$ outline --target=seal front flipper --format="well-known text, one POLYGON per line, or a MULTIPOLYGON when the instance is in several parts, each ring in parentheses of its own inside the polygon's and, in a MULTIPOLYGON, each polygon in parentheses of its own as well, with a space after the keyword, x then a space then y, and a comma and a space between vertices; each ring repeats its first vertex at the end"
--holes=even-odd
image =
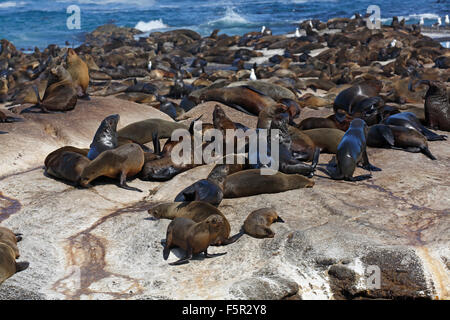
POLYGON ((152 153, 156 154, 160 154, 161 152, 161 148, 159 139, 157 130, 154 133, 153 131, 152 137, 154 152, 152 153))
POLYGON ((377 126, 377 129, 378 131, 385 140, 391 147, 395 145, 395 140, 394 135, 391 128, 388 126, 377 126))
POLYGON ((371 164, 370 163, 368 159, 367 152, 368 151, 364 150, 362 156, 362 168, 368 171, 381 171, 383 170, 379 168, 374 166, 371 164))
POLYGON ((126 180, 127 174, 123 171, 122 171, 120 176, 120 180, 119 187, 127 190, 134 191, 143 192, 143 191, 135 187, 132 187, 127 185, 126 180))
POLYGON ((447 136, 445 135, 439 135, 430 130, 423 126, 421 126, 420 129, 421 133, 426 137, 428 141, 443 141, 447 140, 447 136))
POLYGON ((204 252, 205 259, 206 258, 211 258, 224 255, 228 253, 226 252, 213 254, 209 254, 206 249, 204 252))
POLYGON ((169 265, 180 265, 189 263, 189 261, 192 257, 193 253, 193 251, 191 247, 188 247, 186 253, 185 257, 184 257, 177 261, 172 263, 169 263, 169 265))
POLYGON ((242 237, 245 233, 244 229, 243 231, 242 229, 240 232, 233 236, 229 238, 222 241, 219 245, 211 244, 213 246, 222 246, 231 244, 235 242, 242 237))
POLYGON ((17 262, 16 265, 16 273, 19 272, 26 270, 29 266, 29 262, 17 262))
POLYGON ((434 156, 430 151, 428 148, 429 147, 423 146, 425 147, 420 148, 420 151, 432 160, 437 160, 434 156))
POLYGON ((344 179, 345 180, 353 182, 361 181, 366 180, 372 178, 372 175, 370 174, 365 174, 367 175, 362 175, 354 177, 352 177, 344 179))

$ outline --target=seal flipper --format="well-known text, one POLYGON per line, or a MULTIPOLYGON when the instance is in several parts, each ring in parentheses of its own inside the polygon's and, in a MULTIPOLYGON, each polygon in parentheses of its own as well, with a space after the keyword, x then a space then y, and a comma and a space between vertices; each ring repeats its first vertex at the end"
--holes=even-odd
POLYGON ((154 133, 153 131, 152 137, 154 152, 152 153, 156 154, 160 154, 161 152, 161 148, 159 139, 157 130, 154 133))
POLYGON ((421 148, 420 149, 421 152, 432 160, 437 160, 434 156, 430 151, 428 148, 428 147, 425 146, 421 148))
POLYGON ((366 180, 372 178, 372 175, 370 174, 364 174, 366 175, 362 175, 345 179, 346 180, 353 182, 361 181, 366 180))
POLYGON ((211 258, 224 255, 228 253, 227 252, 212 254, 208 254, 207 249, 204 252, 205 259, 206 258, 211 258))
POLYGON ((447 136, 445 135, 439 135, 430 130, 423 126, 420 126, 420 130, 422 134, 426 137, 428 141, 443 141, 447 140, 447 136))
POLYGON ((334 180, 342 180, 344 179, 344 175, 343 174, 338 167, 336 161, 336 159, 333 155, 333 157, 329 162, 327 165, 326 170, 326 171, 330 177, 334 180))
POLYGON ((368 171, 381 171, 383 170, 379 168, 374 166, 371 164, 370 163, 368 159, 367 152, 368 151, 364 150, 362 156, 362 168, 368 171))
POLYGON ((134 191, 143 192, 143 191, 135 187, 128 186, 126 182, 126 173, 122 171, 120 176, 120 180, 119 187, 127 190, 134 191))
POLYGON ((16 273, 26 270, 29 266, 29 262, 16 262, 16 273))
POLYGON ((285 222, 279 215, 276 220, 273 221, 276 222, 285 223, 285 222))
POLYGON ((240 232, 235 235, 232 236, 227 239, 223 240, 220 245, 227 245, 231 244, 235 242, 242 237, 245 233, 245 231, 241 229, 240 232))
POLYGON ((391 147, 395 145, 395 139, 392 130, 389 126, 385 125, 386 126, 378 126, 377 129, 378 131, 385 140, 391 147))
POLYGON ((192 248, 190 247, 188 247, 186 253, 185 257, 184 257, 177 261, 172 263, 169 263, 169 265, 180 265, 189 263, 189 261, 192 257, 193 253, 192 252, 192 248))

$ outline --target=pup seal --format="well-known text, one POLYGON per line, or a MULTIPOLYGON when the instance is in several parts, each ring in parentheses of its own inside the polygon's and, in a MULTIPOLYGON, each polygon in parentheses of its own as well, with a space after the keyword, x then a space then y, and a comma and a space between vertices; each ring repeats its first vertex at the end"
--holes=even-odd
POLYGON ((94 160, 98 155, 107 150, 113 149, 117 148, 118 144, 118 140, 117 125, 120 118, 119 114, 115 114, 107 117, 102 121, 94 136, 93 142, 91 143, 89 152, 87 156, 90 160, 94 160))
POLYGON ((337 162, 332 170, 332 163, 331 161, 327 169, 332 179, 337 180, 358 181, 370 178, 372 175, 365 175, 357 177, 352 177, 358 163, 362 162, 362 167, 367 170, 372 171, 380 171, 382 170, 370 164, 368 158, 366 150, 366 144, 368 132, 368 127, 364 120, 357 118, 352 121, 349 128, 342 138, 337 150, 336 157, 337 162))
POLYGON ((90 187, 90 182, 98 177, 103 176, 120 179, 119 187, 129 190, 143 192, 140 189, 128 186, 126 182, 127 177, 131 177, 137 175, 141 170, 144 164, 144 153, 142 149, 139 145, 133 143, 129 143, 112 150, 107 150, 101 153, 98 157, 91 161, 89 165, 84 168, 80 178, 80 185, 84 187, 90 187))
POLYGON ((275 222, 280 222, 284 223, 284 220, 278 216, 277 212, 272 208, 263 208, 252 212, 248 216, 244 222, 243 226, 243 230, 248 234, 253 237, 258 238, 273 238, 275 234, 270 228, 271 224, 275 222))
POLYGON ((382 123, 387 125, 391 125, 400 126, 412 129, 417 131, 421 133, 426 137, 428 141, 438 141, 447 140, 447 135, 439 135, 433 132, 422 125, 414 113, 410 112, 402 112, 390 116, 383 121, 382 123))
POLYGON ((428 147, 427 139, 422 134, 415 130, 404 127, 387 125, 382 124, 378 124, 370 127, 368 132, 367 145, 373 147, 384 147, 396 149, 401 149, 410 152, 421 152, 431 159, 436 161, 436 159, 431 153, 428 147))
POLYGON ((212 243, 215 245, 227 245, 236 241, 240 236, 236 236, 230 237, 231 228, 228 221, 221 211, 212 205, 202 201, 194 201, 192 202, 184 202, 180 203, 178 202, 162 203, 148 210, 149 214, 158 219, 162 219, 163 218, 172 220, 178 217, 187 218, 199 223, 212 215, 220 215, 224 219, 221 231, 212 243))
POLYGON ((261 175, 260 169, 251 169, 245 170, 230 175, 226 178, 223 191, 224 195, 224 198, 232 198, 245 197, 262 194, 271 193, 277 193, 300 188, 308 188, 314 186, 314 181, 298 174, 286 174, 278 172, 272 175, 261 175))
POLYGON ((223 217, 219 215, 213 215, 202 221, 197 223, 190 219, 180 217, 176 218, 169 224, 166 235, 166 240, 163 252, 164 261, 168 259, 170 253, 170 249, 174 247, 179 247, 185 250, 186 254, 184 257, 177 261, 169 264, 172 265, 178 265, 188 263, 194 254, 204 253, 205 258, 210 258, 226 254, 226 253, 213 254, 208 254, 207 249, 209 247, 219 234, 223 224, 223 217))

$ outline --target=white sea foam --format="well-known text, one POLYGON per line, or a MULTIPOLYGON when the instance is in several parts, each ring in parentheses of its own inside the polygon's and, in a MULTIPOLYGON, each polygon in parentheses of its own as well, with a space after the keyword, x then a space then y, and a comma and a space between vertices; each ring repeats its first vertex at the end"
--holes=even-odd
POLYGON ((12 1, 8 1, 6 2, 0 3, 0 9, 10 8, 14 7, 21 6, 25 5, 25 2, 18 2, 12 1))
MULTIPOLYGON (((440 17, 439 16, 438 14, 428 13, 425 13, 421 14, 413 14, 406 16, 398 16, 399 21, 402 21, 400 20, 405 19, 405 21, 415 20, 419 20, 422 18, 425 20, 436 20, 440 17)), ((388 18, 383 18, 382 17, 381 22, 385 22, 393 20, 392 19, 392 17, 388 18)))
POLYGON ((106 5, 117 4, 132 5, 146 7, 155 5, 155 0, 57 0, 57 2, 68 3, 68 2, 78 4, 85 4, 106 5))
POLYGON ((157 19, 159 20, 152 20, 148 22, 140 21, 136 24, 135 29, 137 29, 143 32, 148 32, 152 30, 168 28, 169 26, 163 23, 162 19, 157 19))
POLYGON ((229 24, 237 24, 235 23, 241 24, 248 23, 250 22, 236 12, 230 7, 228 7, 226 11, 225 16, 216 20, 210 22, 207 24, 214 24, 218 23, 229 24))

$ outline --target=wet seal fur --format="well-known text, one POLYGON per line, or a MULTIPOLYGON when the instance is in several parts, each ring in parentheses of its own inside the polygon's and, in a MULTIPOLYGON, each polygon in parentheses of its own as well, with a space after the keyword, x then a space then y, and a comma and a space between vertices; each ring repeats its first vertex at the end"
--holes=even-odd
POLYGON ((352 121, 349 128, 342 138, 337 150, 336 156, 328 165, 327 170, 331 178, 335 180, 358 181, 367 179, 371 177, 371 175, 364 175, 357 177, 352 177, 358 163, 362 163, 362 168, 363 168, 369 171, 380 171, 382 170, 370 164, 368 158, 366 148, 366 144, 368 132, 368 127, 364 120, 357 118, 352 121), (333 163, 335 159, 338 163, 333 163))
POLYGON ((104 151, 113 149, 117 148, 118 144, 118 140, 117 125, 121 117, 117 114, 115 114, 107 117, 102 121, 94 136, 92 143, 91 143, 89 152, 87 156, 90 160, 93 160, 100 155, 104 151))
POLYGON ((102 152, 98 157, 91 161, 89 165, 85 167, 81 175, 79 184, 84 187, 90 187, 90 182, 97 178, 97 177, 104 176, 111 178, 119 178, 120 182, 119 187, 129 190, 142 192, 142 190, 127 185, 126 180, 128 177, 132 177, 138 174, 141 170, 144 164, 144 152, 139 145, 132 143, 127 143, 115 149, 102 152))

